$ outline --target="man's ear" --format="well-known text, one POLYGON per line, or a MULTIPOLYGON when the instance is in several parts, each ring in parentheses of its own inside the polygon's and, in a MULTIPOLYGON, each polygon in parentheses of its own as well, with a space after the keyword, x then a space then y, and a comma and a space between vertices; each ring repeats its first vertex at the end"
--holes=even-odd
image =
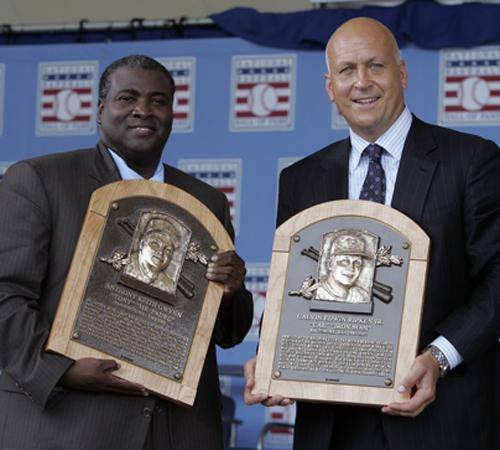
POLYGON ((332 86, 332 82, 330 73, 326 73, 324 74, 325 84, 325 89, 329 98, 333 102, 335 101, 332 86))
POLYGON ((101 118, 102 112, 104 105, 104 101, 103 103, 102 99, 99 99, 98 101, 97 114, 97 119, 96 121, 98 125, 101 125, 101 118))
POLYGON ((408 86, 408 73, 405 61, 403 60, 402 59, 399 66, 401 81, 403 89, 406 89, 408 86))

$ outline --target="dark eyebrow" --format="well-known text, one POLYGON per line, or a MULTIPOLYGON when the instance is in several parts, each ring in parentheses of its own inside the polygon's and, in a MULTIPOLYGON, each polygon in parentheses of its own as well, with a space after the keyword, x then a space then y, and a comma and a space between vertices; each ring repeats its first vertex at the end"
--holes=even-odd
MULTIPOLYGON (((136 96, 142 95, 137 90, 130 88, 125 88, 118 92, 117 95, 124 94, 130 94, 136 96)), ((155 91, 150 93, 146 95, 153 96, 163 96, 168 97, 168 94, 164 92, 160 91, 155 91)))

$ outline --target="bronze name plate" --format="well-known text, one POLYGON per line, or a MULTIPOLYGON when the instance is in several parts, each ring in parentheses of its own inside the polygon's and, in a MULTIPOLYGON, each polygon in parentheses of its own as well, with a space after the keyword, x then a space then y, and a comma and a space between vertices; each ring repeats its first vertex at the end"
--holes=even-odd
POLYGON ((427 264, 429 240, 420 228, 404 215, 392 209, 372 202, 356 201, 337 201, 315 206, 295 216, 278 228, 275 237, 267 297, 257 363, 255 392, 281 395, 297 399, 382 405, 404 397, 397 392, 397 383, 409 368, 416 354, 427 264))
POLYGON ((155 393, 182 403, 192 404, 222 294, 222 288, 206 279, 205 274, 209 259, 215 253, 233 248, 231 240, 220 223, 204 205, 184 191, 166 184, 146 181, 123 181, 100 188, 93 194, 48 343, 47 348, 75 359, 87 356, 114 358, 122 362, 119 376, 142 384, 155 393))

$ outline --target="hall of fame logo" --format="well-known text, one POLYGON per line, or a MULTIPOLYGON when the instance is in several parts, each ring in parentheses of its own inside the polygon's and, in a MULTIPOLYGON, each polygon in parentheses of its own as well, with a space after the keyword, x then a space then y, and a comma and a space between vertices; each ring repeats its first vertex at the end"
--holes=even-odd
POLYGON ((46 62, 38 64, 37 114, 36 135, 72 135, 94 134, 96 130, 95 119, 95 105, 97 97, 98 67, 98 61, 69 61, 65 62, 46 62))
POLYGON ((282 131, 292 130, 294 126, 294 115, 296 60, 296 55, 262 55, 258 56, 233 56, 232 64, 230 131, 282 131))
POLYGON ((261 316, 264 310, 269 274, 269 263, 247 263, 246 266, 247 272, 245 278, 245 284, 247 289, 252 293, 254 305, 254 314, 251 327, 245 339, 247 341, 253 341, 257 342, 259 339, 259 332, 261 316))
POLYGON ((179 169, 189 174, 214 187, 221 192, 225 194, 229 202, 231 219, 236 235, 239 230, 239 221, 240 199, 241 185, 242 163, 241 159, 180 159, 178 162, 179 169))
POLYGON ((484 47, 467 50, 442 50, 440 54, 440 86, 439 123, 446 125, 498 125, 500 118, 500 47, 484 47))
POLYGON ((3 133, 3 114, 4 109, 5 87, 5 64, 1 63, 0 64, 0 135, 4 134, 3 133))
POLYGON ((265 422, 273 424, 266 435, 264 444, 266 449, 278 449, 291 448, 293 443, 293 424, 295 423, 296 413, 296 404, 294 403, 285 407, 275 406, 265 408, 265 422))
POLYGON ((183 57, 181 58, 157 58, 157 60, 169 70, 174 80, 176 89, 174 97, 173 112, 174 118, 172 132, 192 132, 194 124, 195 90, 195 75, 196 59, 193 57, 183 57))

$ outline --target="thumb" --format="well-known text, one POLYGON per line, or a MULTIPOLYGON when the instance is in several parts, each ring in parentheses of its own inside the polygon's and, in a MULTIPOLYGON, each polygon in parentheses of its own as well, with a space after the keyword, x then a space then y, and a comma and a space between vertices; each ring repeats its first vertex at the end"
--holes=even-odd
POLYGON ((422 355, 419 355, 415 361, 412 365, 409 370, 401 380, 400 384, 398 387, 398 392, 403 393, 408 391, 412 389, 421 379, 425 373, 425 366, 419 362, 422 355))
POLYGON ((100 369, 104 372, 110 372, 118 370, 122 366, 114 360, 102 360, 100 367, 100 369))

